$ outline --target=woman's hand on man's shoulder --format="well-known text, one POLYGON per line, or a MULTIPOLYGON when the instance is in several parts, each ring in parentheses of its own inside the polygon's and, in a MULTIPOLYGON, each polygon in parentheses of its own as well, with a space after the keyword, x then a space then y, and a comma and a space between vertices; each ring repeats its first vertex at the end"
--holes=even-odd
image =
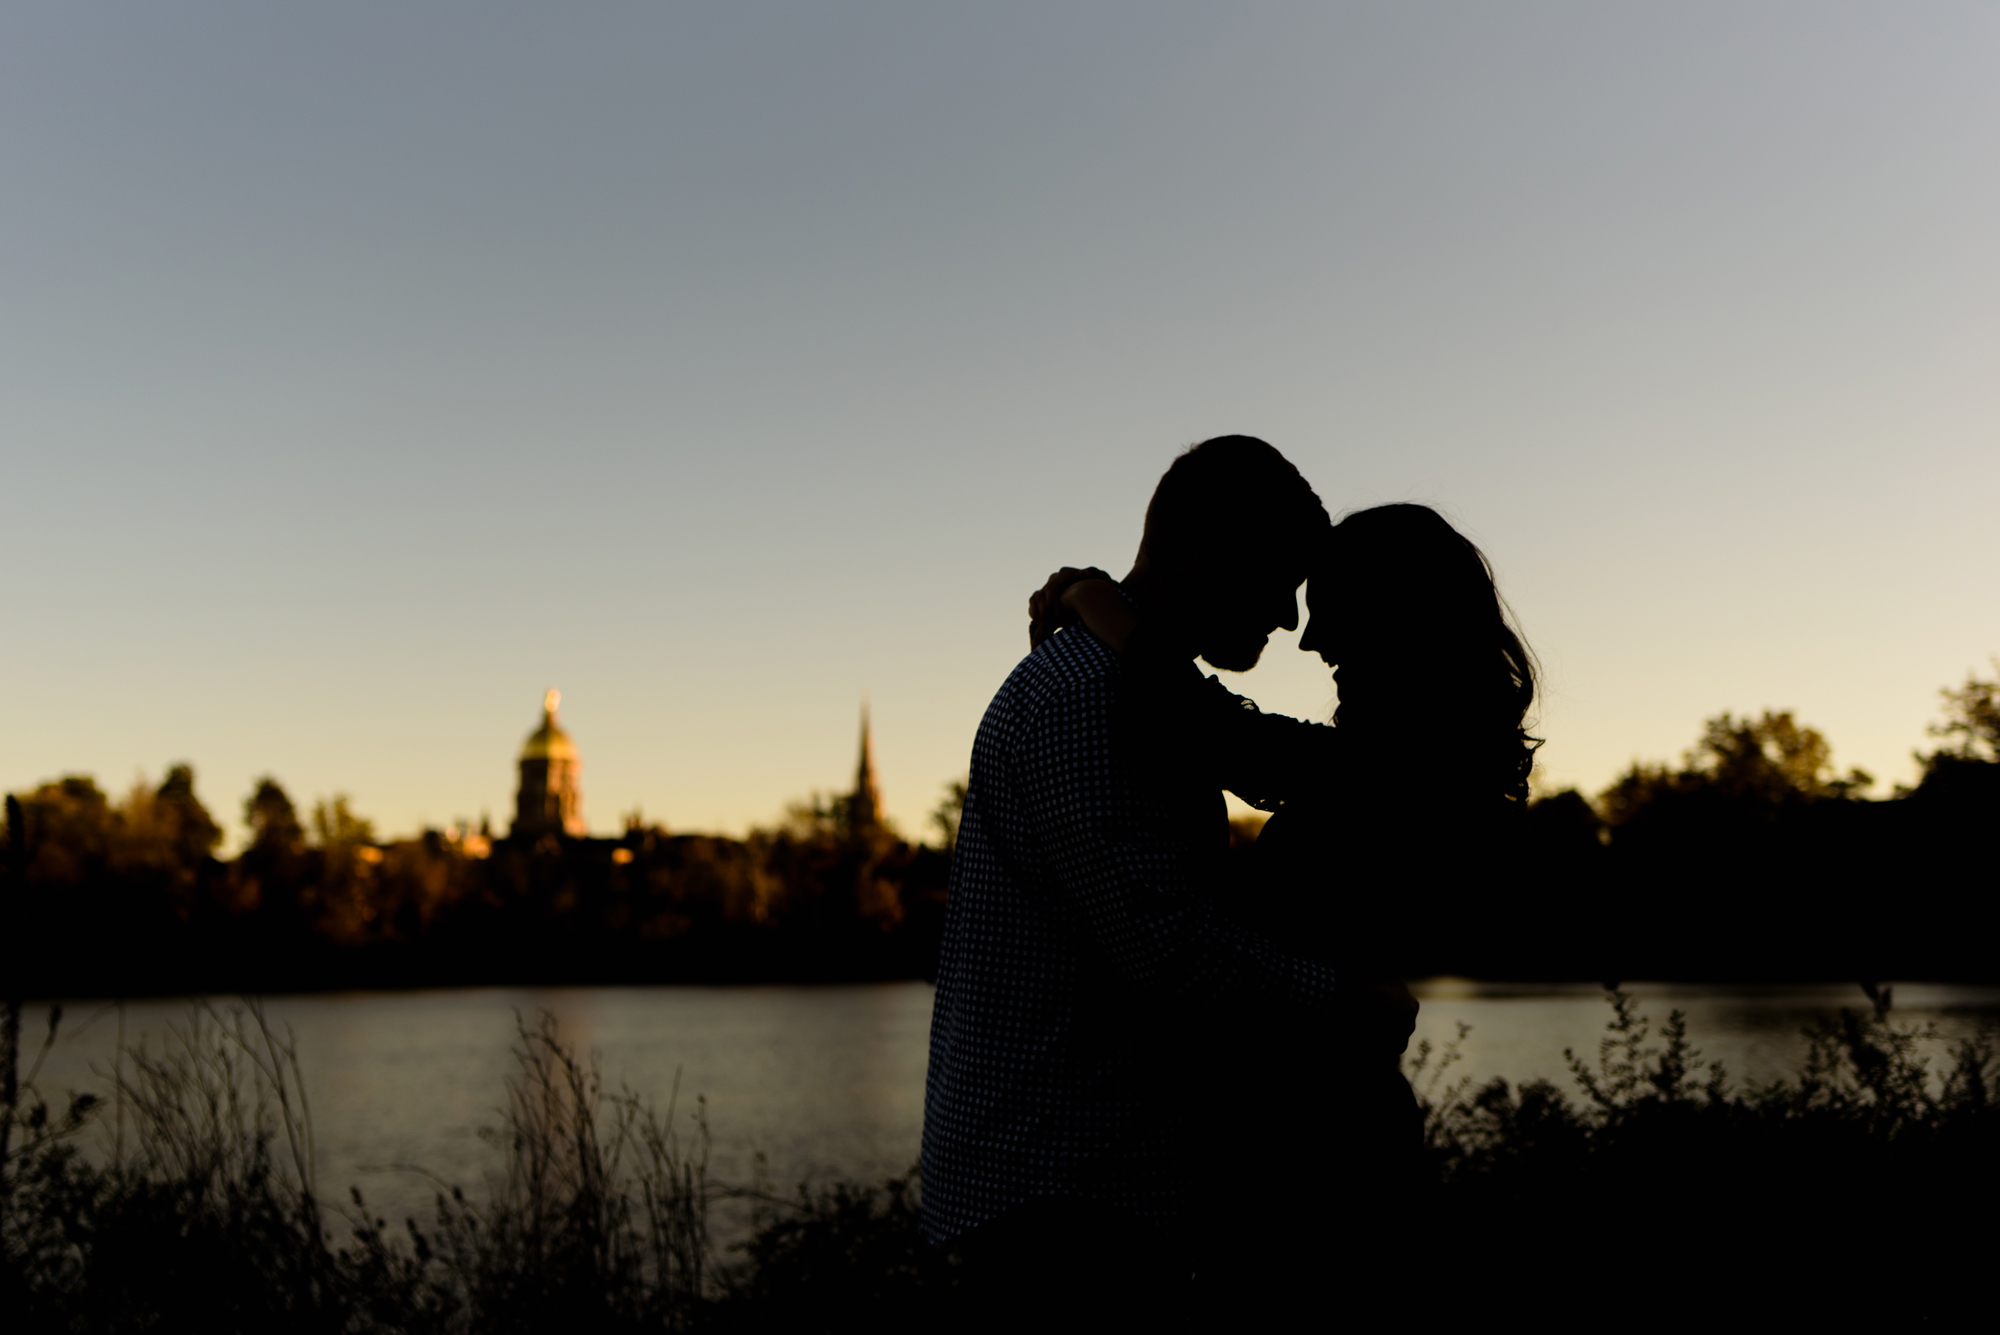
POLYGON ((1095 567, 1078 568, 1065 566, 1050 575, 1042 588, 1032 593, 1029 602, 1030 628, 1030 647, 1032 651, 1058 630, 1078 623, 1080 616, 1075 608, 1065 603, 1063 595, 1074 585, 1082 581, 1095 580, 1116 583, 1109 574, 1095 567))

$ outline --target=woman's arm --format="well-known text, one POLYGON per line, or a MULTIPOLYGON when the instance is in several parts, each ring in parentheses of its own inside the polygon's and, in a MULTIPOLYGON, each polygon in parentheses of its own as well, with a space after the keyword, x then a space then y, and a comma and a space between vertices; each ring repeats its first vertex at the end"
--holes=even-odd
POLYGON ((1139 625, 1137 614, 1111 581, 1099 578, 1084 578, 1067 586, 1060 595, 1060 603, 1080 621, 1094 637, 1117 653, 1124 654, 1132 635, 1139 625))
POLYGON ((1191 734, 1220 785, 1256 809, 1272 811, 1287 800, 1307 790, 1323 787, 1334 781, 1348 762, 1347 740, 1332 726, 1307 722, 1286 715, 1263 713, 1252 700, 1233 694, 1215 678, 1196 674, 1200 688, 1182 705, 1181 717, 1192 721, 1191 734))
POLYGON ((1110 585, 1111 577, 1098 568, 1063 567, 1050 576, 1042 588, 1031 595, 1029 603, 1031 652, 1038 647, 1056 631, 1076 623, 1076 614, 1061 601, 1065 591, 1078 581, 1100 581, 1110 585))
POLYGON ((1036 644, 1060 627, 1079 625, 1126 661, 1138 690, 1134 700, 1155 728, 1174 736, 1227 789, 1255 808, 1271 810, 1305 788, 1321 786, 1335 779, 1346 752, 1334 727, 1263 712, 1252 701, 1228 691, 1217 679, 1189 670, 1187 660, 1159 645, 1110 577, 1100 571, 1064 567, 1031 598, 1031 641, 1036 644))

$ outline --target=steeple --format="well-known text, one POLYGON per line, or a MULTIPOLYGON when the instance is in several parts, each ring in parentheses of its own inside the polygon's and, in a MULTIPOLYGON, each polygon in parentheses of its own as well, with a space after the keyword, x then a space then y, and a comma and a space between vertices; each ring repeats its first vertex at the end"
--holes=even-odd
POLYGON ((880 797, 876 782, 872 754, 872 743, 868 703, 864 698, 862 705, 859 753, 855 789, 849 801, 847 810, 850 835, 858 836, 876 831, 880 825, 880 797))

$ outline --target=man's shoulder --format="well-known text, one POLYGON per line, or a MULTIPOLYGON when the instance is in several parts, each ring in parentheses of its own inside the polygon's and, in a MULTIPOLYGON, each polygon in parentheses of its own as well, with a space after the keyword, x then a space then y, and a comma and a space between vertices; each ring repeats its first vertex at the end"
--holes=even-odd
POLYGON ((1120 667, 1118 656, 1085 631, 1076 627, 1053 634, 1018 664, 1001 690, 1026 700, 1045 700, 1094 689, 1119 675, 1120 667))
POLYGON ((1080 700, 1103 696, 1106 688, 1120 673, 1119 657, 1083 630, 1072 628, 1053 635, 1017 664, 993 699, 989 719, 998 714, 1018 723, 1080 700))

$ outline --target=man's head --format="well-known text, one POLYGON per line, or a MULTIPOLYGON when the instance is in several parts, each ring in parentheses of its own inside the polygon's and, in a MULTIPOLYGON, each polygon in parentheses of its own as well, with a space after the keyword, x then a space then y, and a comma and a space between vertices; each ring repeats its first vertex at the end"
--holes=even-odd
POLYGON ((1204 441, 1179 456, 1160 480, 1147 511, 1145 533, 1134 572, 1161 613, 1171 617, 1191 650, 1217 668, 1239 671, 1255 666, 1272 630, 1297 626, 1296 594, 1316 542, 1330 522, 1322 503, 1294 466, 1267 442, 1249 436, 1223 436, 1204 441))

